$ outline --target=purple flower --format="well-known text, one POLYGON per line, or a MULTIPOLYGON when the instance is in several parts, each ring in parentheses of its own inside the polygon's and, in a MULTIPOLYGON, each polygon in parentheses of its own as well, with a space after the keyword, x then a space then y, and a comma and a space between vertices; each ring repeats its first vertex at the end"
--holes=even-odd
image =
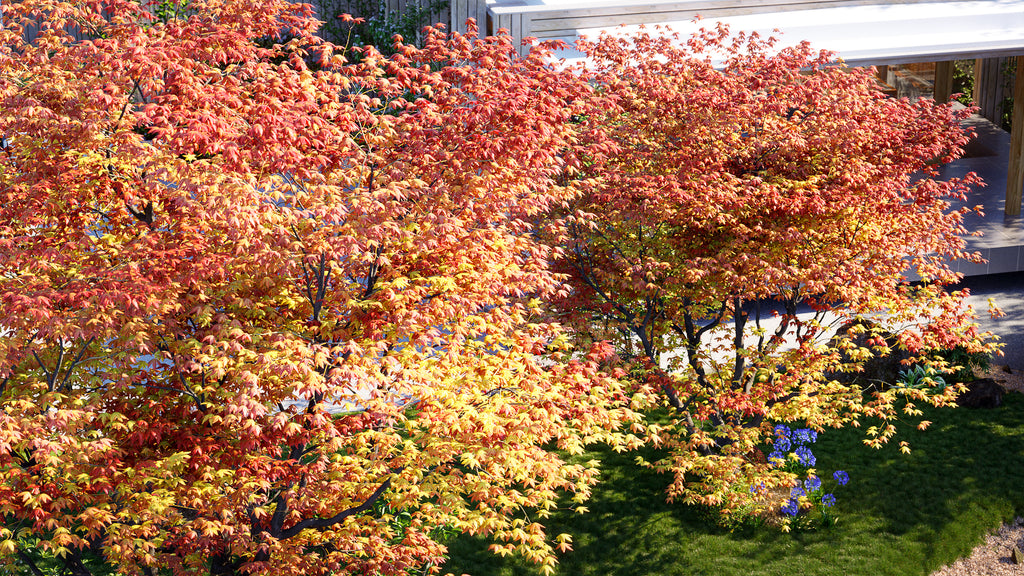
POLYGON ((793 432, 791 437, 793 441, 799 444, 808 444, 816 442, 817 438, 817 432, 811 429, 798 429, 793 432))
POLYGON ((811 467, 815 465, 816 461, 815 457, 808 446, 799 446, 794 452, 803 466, 811 467))
POLYGON ((786 514, 790 516, 796 516, 799 511, 799 502, 795 499, 790 499, 787 504, 781 507, 781 511, 786 514))
POLYGON ((821 500, 821 504, 826 507, 831 507, 835 505, 836 499, 834 495, 829 493, 822 496, 821 500))
POLYGON ((810 476, 804 483, 805 488, 807 492, 813 492, 817 490, 821 487, 821 479, 815 476, 810 476))
POLYGON ((833 478, 837 481, 840 486, 846 485, 850 479, 848 475, 845 471, 840 470, 833 472, 833 478))
POLYGON ((799 486, 795 486, 791 491, 791 498, 798 498, 805 495, 805 494, 804 490, 799 486))
POLYGON ((785 453, 789 452, 791 447, 791 443, 789 439, 785 437, 776 437, 773 443, 774 451, 776 452, 785 453))

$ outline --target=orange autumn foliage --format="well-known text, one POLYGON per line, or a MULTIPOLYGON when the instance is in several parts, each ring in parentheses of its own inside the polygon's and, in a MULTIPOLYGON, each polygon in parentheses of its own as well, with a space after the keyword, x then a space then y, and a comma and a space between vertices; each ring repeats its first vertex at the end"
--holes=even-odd
POLYGON ((580 77, 548 67, 543 49, 521 60, 509 39, 429 33, 424 49, 406 47, 389 60, 368 48, 354 65, 317 37, 309 6, 282 1, 191 0, 184 11, 154 16, 132 0, 3 2, 0 59, 0 467, 0 561, 10 566, 51 554, 62 568, 86 575, 91 557, 131 574, 396 574, 438 566, 445 552, 438 529, 491 535, 499 552, 518 552, 550 568, 569 539, 547 534, 540 521, 565 493, 582 503, 596 479, 596 465, 567 459, 595 441, 630 448, 637 416, 617 381, 598 369, 608 352, 603 346, 570 357, 561 328, 546 320, 538 304, 561 287, 548 265, 552 250, 531 234, 535 217, 574 194, 555 178, 573 166, 573 104, 592 93, 580 77), (26 43, 28 27, 40 32, 26 43))
POLYGON ((649 37, 592 44, 593 71, 553 68, 543 45, 520 59, 510 39, 426 33, 425 48, 402 47, 388 60, 369 47, 354 64, 314 35, 317 23, 303 3, 191 0, 185 9, 155 14, 128 0, 4 2, 0 66, 0 563, 32 562, 45 552, 66 570, 85 575, 93 558, 137 574, 394 574, 438 569, 446 531, 489 535, 497 553, 519 553, 551 570, 570 538, 548 534, 542 520, 566 493, 579 506, 597 479, 597 464, 570 460, 595 441, 632 449, 642 435, 668 446, 671 456, 655 466, 674 473, 673 496, 729 507, 739 485, 788 479, 747 457, 777 421, 802 421, 815 428, 876 419, 881 442, 902 398, 943 403, 951 395, 881 388, 866 395, 827 376, 870 352, 823 341, 822 321, 795 314, 799 304, 843 319, 867 315, 914 326, 899 333, 901 345, 926 362, 932 349, 960 345, 984 348, 960 300, 935 287, 954 278, 942 261, 963 249, 960 215, 946 203, 971 183, 912 178, 955 156, 965 140, 951 109, 879 98, 865 73, 838 70, 804 47, 770 56, 771 46, 712 32, 689 42, 696 58, 649 37), (671 424, 643 429, 639 409, 649 407, 657 389, 675 412, 671 424), (761 328, 748 307, 774 299, 782 304, 780 338, 761 328), (641 381, 608 371, 611 339, 641 381), (733 54, 722 71, 702 60, 706 48, 733 54), (901 274, 910 267, 935 284, 907 285, 901 274))
POLYGON ((851 379, 868 359, 898 350, 908 361, 944 368, 935 352, 960 346, 974 353, 993 349, 978 330, 962 293, 947 293, 942 287, 958 280, 947 264, 955 257, 978 259, 964 252, 963 210, 951 207, 978 178, 942 179, 940 166, 958 157, 970 136, 959 126, 965 112, 927 100, 913 102, 883 96, 870 70, 847 69, 805 44, 779 49, 772 40, 732 33, 721 26, 684 39, 667 35, 605 36, 584 46, 602 103, 578 123, 582 142, 589 146, 585 171, 575 182, 581 192, 550 229, 549 242, 561 248, 559 269, 569 275, 571 290, 557 305, 561 320, 572 326, 580 341, 612 340, 640 386, 657 390, 672 419, 652 429, 652 440, 666 447, 669 455, 649 464, 674 476, 669 497, 720 508, 724 513, 771 507, 769 488, 790 486, 794 475, 755 456, 772 442, 775 424, 794 422, 813 429, 868 424, 867 444, 877 447, 892 436, 894 420, 919 413, 914 403, 948 404, 959 388, 929 391, 851 379), (861 320, 895 333, 889 338, 838 329, 861 320))

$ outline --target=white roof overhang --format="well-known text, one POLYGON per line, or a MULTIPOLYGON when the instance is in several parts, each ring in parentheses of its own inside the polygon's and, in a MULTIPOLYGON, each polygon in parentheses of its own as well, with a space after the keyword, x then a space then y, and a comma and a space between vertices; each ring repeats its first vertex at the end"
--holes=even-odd
MULTIPOLYGON (((782 46, 809 41, 813 48, 832 50, 849 65, 879 65, 1018 55, 1024 54, 1024 0, 994 0, 957 2, 918 2, 902 4, 877 4, 794 10, 718 17, 695 21, 674 21, 659 23, 686 38, 701 27, 712 28, 719 22, 728 23, 732 31, 755 31, 764 36, 777 35, 782 46)), ((618 35, 637 31, 639 25, 602 28, 577 29, 577 35, 595 40, 602 32, 618 35)), ((558 55, 571 60, 580 59, 582 54, 574 50, 566 50, 558 55)), ((648 32, 655 32, 654 25, 646 25, 648 32)))

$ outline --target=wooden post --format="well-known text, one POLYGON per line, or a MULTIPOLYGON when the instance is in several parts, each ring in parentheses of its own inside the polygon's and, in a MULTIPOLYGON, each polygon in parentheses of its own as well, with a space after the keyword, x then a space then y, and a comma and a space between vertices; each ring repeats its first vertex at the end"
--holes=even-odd
POLYGON ((933 91, 934 100, 938 103, 948 103, 953 90, 953 69, 954 65, 953 61, 943 61, 935 63, 935 75, 933 91))
POLYGON ((1010 153, 1005 206, 1005 215, 1012 216, 1020 216, 1021 212, 1022 192, 1024 188, 1024 56, 1016 56, 1017 71, 1014 86, 1014 101, 1012 121, 1010 153))

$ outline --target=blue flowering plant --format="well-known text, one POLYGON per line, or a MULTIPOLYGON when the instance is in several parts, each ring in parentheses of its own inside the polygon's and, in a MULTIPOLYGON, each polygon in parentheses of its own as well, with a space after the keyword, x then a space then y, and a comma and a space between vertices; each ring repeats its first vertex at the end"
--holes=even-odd
POLYGON ((767 459, 776 467, 791 473, 796 477, 788 497, 779 508, 782 517, 784 529, 800 528, 809 529, 817 525, 826 526, 834 525, 837 519, 834 509, 836 502, 834 487, 843 486, 849 482, 849 474, 841 470, 834 471, 827 487, 814 468, 817 462, 810 446, 817 441, 817 432, 810 429, 793 429, 781 424, 775 427, 773 437, 773 450, 767 459))
POLYGON ((768 459, 775 467, 798 474, 814 467, 816 463, 816 459, 809 446, 817 441, 817 431, 810 429, 800 429, 792 430, 786 425, 780 424, 775 427, 773 434, 773 451, 768 455, 768 459))

